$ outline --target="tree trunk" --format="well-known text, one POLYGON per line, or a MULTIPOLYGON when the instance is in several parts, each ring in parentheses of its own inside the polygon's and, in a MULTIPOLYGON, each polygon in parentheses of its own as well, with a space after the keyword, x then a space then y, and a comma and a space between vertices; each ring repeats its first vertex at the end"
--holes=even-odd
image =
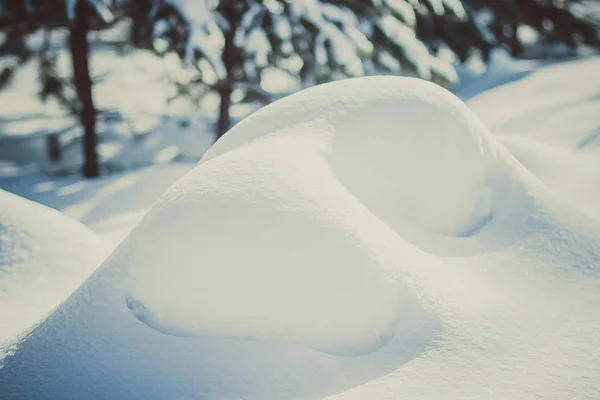
POLYGON ((47 145, 48 159, 52 162, 57 162, 61 160, 62 152, 58 134, 57 133, 53 133, 47 136, 47 145))
POLYGON ((518 25, 514 24, 511 26, 512 34, 510 38, 510 51, 512 56, 514 57, 518 57, 522 55, 523 49, 523 47, 518 37, 518 25))
POLYGON ((219 89, 219 94, 221 99, 220 106, 219 117, 216 135, 217 133, 217 140, 227 132, 231 125, 230 114, 232 87, 228 84, 226 84, 219 89))
POLYGON ((216 135, 217 133, 217 140, 227 132, 231 125, 230 113, 231 101, 231 97, 233 89, 233 72, 235 52, 234 41, 235 30, 233 28, 225 34, 225 41, 223 51, 222 58, 227 75, 225 82, 223 82, 219 88, 219 94, 221 99, 219 117, 216 135))
POLYGON ((88 21, 89 13, 89 5, 87 0, 79 0, 75 8, 75 16, 73 21, 70 26, 70 31, 69 42, 72 59, 74 81, 80 104, 79 116, 84 129, 83 144, 83 148, 84 162, 82 170, 83 175, 87 177, 95 177, 99 176, 99 161, 96 146, 97 140, 95 128, 96 118, 96 110, 93 103, 92 90, 92 83, 89 70, 89 46, 87 37, 89 29, 88 21))
POLYGON ((149 20, 149 15, 151 11, 152 2, 147 2, 138 1, 131 4, 132 9, 131 26, 131 41, 135 48, 152 49, 152 32, 149 20))

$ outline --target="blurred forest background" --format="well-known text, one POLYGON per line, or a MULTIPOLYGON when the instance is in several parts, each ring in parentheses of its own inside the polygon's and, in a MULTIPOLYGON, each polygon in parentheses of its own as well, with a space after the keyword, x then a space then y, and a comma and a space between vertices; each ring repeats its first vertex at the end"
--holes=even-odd
POLYGON ((304 87, 346 77, 382 74, 406 75, 430 80, 452 89, 463 88, 471 75, 483 74, 491 63, 509 59, 554 60, 596 54, 600 48, 600 1, 593 0, 15 0, 0 0, 0 166, 3 171, 28 169, 64 174, 80 171, 87 177, 96 177, 105 172, 179 160, 197 160, 208 147, 240 119, 264 105, 304 87))

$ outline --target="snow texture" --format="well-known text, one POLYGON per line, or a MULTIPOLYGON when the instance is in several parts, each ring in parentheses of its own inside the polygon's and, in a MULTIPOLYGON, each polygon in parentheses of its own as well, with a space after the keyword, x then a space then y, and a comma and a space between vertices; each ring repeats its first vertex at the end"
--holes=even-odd
POLYGON ((407 78, 381 77, 349 79, 308 89, 267 106, 240 123, 207 152, 197 167, 169 189, 98 271, 55 312, 12 349, 0 371, 0 398, 101 398, 390 399, 394 398, 461 399, 597 398, 600 393, 599 326, 600 322, 599 225, 558 197, 524 168, 458 98, 434 84, 407 78))
POLYGON ((56 211, 4 191, 0 190, 0 346, 15 338, 47 315, 51 310, 71 295, 101 262, 106 254, 106 247, 94 233, 79 223, 71 220, 56 211))

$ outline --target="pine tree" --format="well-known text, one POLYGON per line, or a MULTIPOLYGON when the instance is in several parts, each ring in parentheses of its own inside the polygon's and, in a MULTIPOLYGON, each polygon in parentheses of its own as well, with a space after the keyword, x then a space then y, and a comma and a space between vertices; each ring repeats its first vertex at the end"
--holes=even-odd
MULTIPOLYGON (((130 18, 130 42, 133 47, 151 49, 160 54, 174 52, 197 73, 187 86, 197 86, 219 93, 221 103, 216 128, 218 138, 231 126, 230 111, 234 89, 244 91, 247 97, 260 98, 263 103, 268 96, 261 88, 262 73, 268 68, 276 67, 300 78, 304 86, 341 78, 374 74, 399 74, 416 76, 446 85, 457 79, 451 62, 464 61, 476 53, 487 59, 491 49, 498 46, 506 47, 515 55, 521 55, 526 45, 518 33, 520 28, 527 26, 545 43, 561 43, 573 47, 584 45, 600 48, 597 14, 588 11, 593 0, 232 0, 4 0, 0 5, 0 30, 6 33, 6 39, 0 47, 2 54, 14 54, 19 64, 34 56, 22 43, 24 34, 33 30, 74 26, 77 6, 86 2, 88 29, 102 29, 120 18, 130 18)), ((93 111, 93 107, 74 106, 61 93, 62 81, 52 74, 51 61, 41 57, 43 94, 56 97, 80 115, 87 132, 93 132, 93 111)), ((13 66, 0 71, 0 89, 11 78, 13 66)), ((90 103, 92 97, 78 90, 79 104, 90 103)), ((78 79, 80 87, 87 86, 88 79, 78 79)), ((88 151, 93 145, 93 140, 88 140, 88 151)), ((183 92, 190 89, 182 85, 183 92)))
POLYGON ((92 82, 89 69, 89 45, 88 41, 90 9, 90 5, 84 0, 78 0, 74 6, 70 16, 71 21, 70 25, 69 42, 69 47, 71 52, 73 68, 74 84, 81 104, 80 115, 80 119, 84 129, 83 142, 84 163, 83 166, 83 175, 87 177, 97 177, 100 173, 100 169, 96 145, 97 141, 96 128, 96 109, 94 105, 92 93, 92 82))
MULTIPOLYGON (((231 0, 219 1, 212 7, 206 2, 187 0, 164 0, 155 18, 155 35, 189 63, 198 67, 204 76, 211 75, 215 77, 211 87, 221 95, 221 106, 216 136, 222 135, 229 127, 229 110, 233 88, 242 86, 249 91, 258 90, 262 70, 270 66, 276 66, 301 77, 305 85, 327 81, 332 79, 378 73, 404 73, 444 82, 452 82, 457 78, 450 62, 442 61, 432 50, 440 40, 433 35, 427 44, 415 34, 419 22, 436 24, 443 20, 447 31, 459 36, 462 25, 474 27, 459 0, 429 1, 424 2, 399 0, 343 1, 300 0, 296 1, 270 0, 231 0), (422 16, 429 13, 446 16, 448 20, 438 19, 425 21, 422 16)), ((485 48, 486 42, 475 42, 485 48)))
POLYGON ((233 88, 258 91, 262 71, 267 67, 276 66, 302 78, 305 85, 323 82, 333 79, 379 73, 406 74, 449 84, 457 79, 451 63, 440 56, 442 48, 450 50, 458 61, 464 61, 477 52, 486 60, 491 49, 497 46, 506 46, 517 56, 524 47, 516 33, 520 26, 527 25, 538 32, 543 40, 562 40, 572 47, 584 43, 597 47, 599 35, 596 25, 574 11, 573 6, 582 1, 563 1, 563 5, 547 0, 225 0, 214 2, 187 0, 154 0, 154 37, 162 42, 163 51, 175 51, 189 64, 199 69, 201 82, 221 94, 221 106, 217 128, 217 137, 221 136, 230 126, 229 110, 233 88))
POLYGON ((494 45, 505 47, 515 56, 522 55, 526 45, 518 34, 520 28, 526 26, 533 30, 539 37, 538 42, 542 43, 553 44, 561 43, 572 48, 582 45, 600 48, 600 30, 599 5, 593 0, 499 0, 495 1, 483 0, 463 0, 478 21, 478 25, 487 35, 491 37, 494 45))

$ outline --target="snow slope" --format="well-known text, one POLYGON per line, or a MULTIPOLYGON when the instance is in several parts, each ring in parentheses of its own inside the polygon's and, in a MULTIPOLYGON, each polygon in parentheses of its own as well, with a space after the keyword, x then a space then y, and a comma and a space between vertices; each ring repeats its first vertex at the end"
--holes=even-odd
POLYGON ((4 344, 33 325, 45 316, 55 307, 71 295, 102 261, 106 255, 106 248, 97 235, 82 225, 62 215, 56 211, 4 191, 0 190, 0 345, 4 344))
POLYGON ((468 102, 469 106, 486 124, 515 157, 555 193, 581 208, 594 218, 600 218, 600 165, 598 161, 600 156, 600 56, 587 59, 562 63, 541 69, 519 81, 490 90, 476 96, 468 102))
POLYGON ((84 180, 79 176, 58 177, 35 173, 0 176, 0 188, 51 207, 84 224, 99 234, 109 246, 116 247, 129 233, 133 227, 145 214, 162 193, 178 179, 194 167, 194 163, 172 163, 168 165, 156 165, 152 167, 111 174, 100 179, 84 180))
POLYGON ((600 321, 599 226, 552 193, 510 154, 462 102, 436 85, 406 78, 382 77, 345 80, 305 90, 268 106, 237 125, 207 153, 198 166, 170 188, 98 271, 54 313, 13 349, 0 372, 0 398, 103 398, 304 399, 309 398, 370 399, 422 398, 433 399, 562 399, 569 398, 594 399, 600 397, 600 321))
POLYGON ((523 60, 515 59, 504 49, 496 48, 491 51, 489 59, 486 64, 473 61, 456 65, 459 83, 454 86, 452 91, 461 99, 466 100, 481 93, 506 84, 522 79, 535 72, 545 63, 549 63, 549 61, 532 60, 523 60))

